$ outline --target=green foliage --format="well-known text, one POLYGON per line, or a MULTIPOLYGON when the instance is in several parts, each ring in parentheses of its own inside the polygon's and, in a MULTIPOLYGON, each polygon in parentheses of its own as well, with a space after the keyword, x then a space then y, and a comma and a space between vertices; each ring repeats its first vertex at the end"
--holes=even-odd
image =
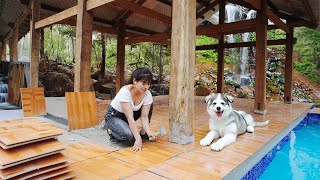
POLYGON ((320 108, 320 102, 316 102, 315 105, 315 107, 320 108))
MULTIPOLYGON (((217 62, 218 54, 213 50, 204 50, 202 51, 196 51, 196 61, 199 62, 213 62, 211 61, 217 62)), ((196 46, 209 45, 217 44, 218 42, 217 40, 206 36, 198 36, 196 40, 196 46)))
POLYGON ((320 76, 320 43, 320 32, 319 30, 315 30, 302 27, 304 28, 297 28, 295 32, 297 38, 297 42, 294 47, 295 52, 299 52, 299 58, 298 62, 295 62, 294 67, 297 70, 301 73, 309 77, 312 81, 312 82, 320 84, 320 81, 318 77, 320 76))

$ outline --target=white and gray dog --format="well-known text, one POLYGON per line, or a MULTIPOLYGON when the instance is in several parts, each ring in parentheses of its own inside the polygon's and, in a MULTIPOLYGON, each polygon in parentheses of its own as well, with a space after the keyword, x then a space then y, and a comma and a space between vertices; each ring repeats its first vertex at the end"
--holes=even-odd
POLYGON ((237 135, 242 134, 246 132, 253 132, 255 126, 263 126, 267 125, 270 121, 260 122, 255 121, 253 117, 249 114, 243 111, 234 111, 231 105, 233 101, 233 97, 225 95, 219 94, 212 94, 206 97, 205 100, 207 104, 207 112, 210 114, 209 125, 210 132, 200 142, 201 146, 206 146, 210 145, 213 140, 220 138, 219 140, 211 145, 211 149, 215 151, 220 151, 226 146, 236 141, 237 135))

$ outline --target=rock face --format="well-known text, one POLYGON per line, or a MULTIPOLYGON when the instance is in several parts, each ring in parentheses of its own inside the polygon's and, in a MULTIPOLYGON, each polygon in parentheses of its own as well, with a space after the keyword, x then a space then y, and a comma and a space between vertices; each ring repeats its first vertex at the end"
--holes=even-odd
POLYGON ((45 73, 44 76, 43 84, 45 88, 45 95, 48 96, 64 96, 65 94, 65 92, 73 92, 74 88, 74 84, 71 80, 69 76, 67 74, 56 72, 47 72, 49 73, 45 73))

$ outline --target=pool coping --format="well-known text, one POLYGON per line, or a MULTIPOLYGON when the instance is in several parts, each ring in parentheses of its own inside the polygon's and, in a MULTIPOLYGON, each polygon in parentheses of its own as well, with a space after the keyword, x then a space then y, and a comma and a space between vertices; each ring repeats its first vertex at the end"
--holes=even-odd
POLYGON ((249 171, 273 148, 290 132, 306 117, 313 107, 314 106, 312 106, 294 120, 287 126, 276 135, 264 145, 260 148, 253 154, 250 156, 239 165, 231 171, 225 176, 224 175, 223 180, 229 180, 240 179, 240 178, 245 176, 248 171, 249 171))

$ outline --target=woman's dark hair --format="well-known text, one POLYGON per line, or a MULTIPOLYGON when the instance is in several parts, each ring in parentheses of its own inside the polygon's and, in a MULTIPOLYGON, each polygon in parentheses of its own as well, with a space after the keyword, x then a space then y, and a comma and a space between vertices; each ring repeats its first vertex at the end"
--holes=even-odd
POLYGON ((151 84, 152 78, 152 74, 150 70, 149 69, 144 67, 139 67, 141 68, 136 69, 131 75, 129 82, 129 84, 133 84, 133 79, 136 79, 136 81, 141 81, 146 82, 151 84))

